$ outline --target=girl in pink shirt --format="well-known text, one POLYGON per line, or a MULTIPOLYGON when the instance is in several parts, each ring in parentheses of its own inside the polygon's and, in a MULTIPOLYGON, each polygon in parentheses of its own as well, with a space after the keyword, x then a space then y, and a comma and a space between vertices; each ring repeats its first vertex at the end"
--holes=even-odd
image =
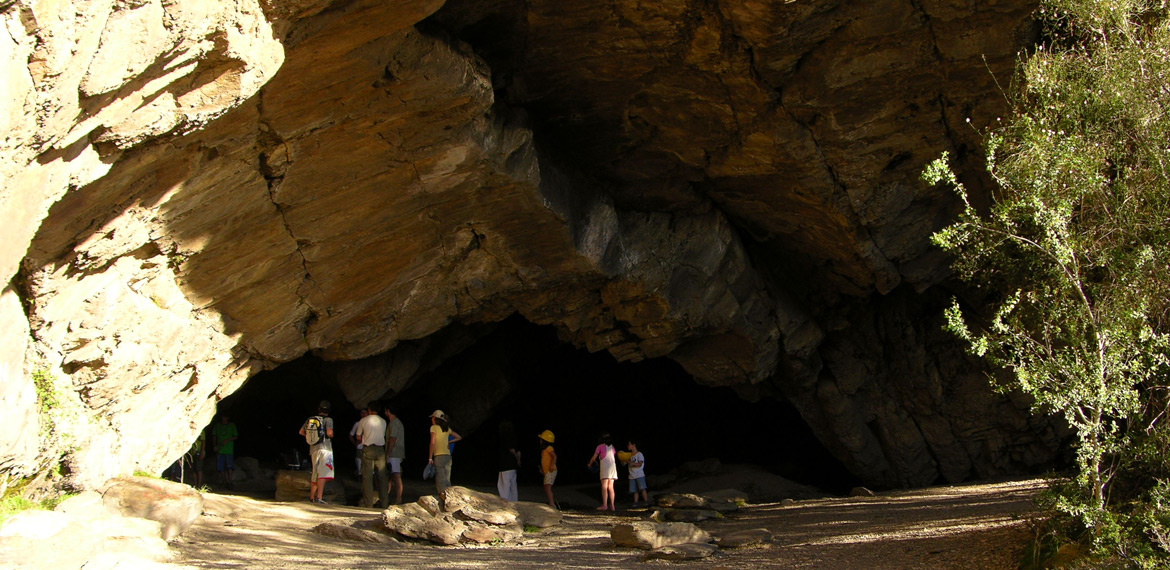
POLYGON ((616 510, 614 483, 617 478, 616 457, 616 451, 612 444, 610 434, 604 433, 599 440, 599 444, 586 467, 592 468, 594 462, 600 460, 599 472, 601 488, 602 505, 596 510, 616 510))

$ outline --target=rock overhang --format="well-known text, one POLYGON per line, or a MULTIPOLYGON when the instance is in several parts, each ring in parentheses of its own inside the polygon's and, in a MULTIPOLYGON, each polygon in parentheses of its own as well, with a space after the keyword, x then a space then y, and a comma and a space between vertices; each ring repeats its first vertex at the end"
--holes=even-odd
MULTIPOLYGON (((701 383, 738 385, 746 394, 779 394, 793 400, 829 447, 878 482, 895 485, 926 482, 939 475, 939 456, 971 456, 978 436, 957 434, 952 410, 925 436, 913 418, 938 414, 939 402, 910 405, 900 390, 840 388, 844 377, 860 382, 840 351, 821 350, 826 336, 855 349, 872 370, 892 368, 887 355, 868 346, 892 341, 885 327, 844 322, 849 311, 875 323, 921 316, 924 304, 910 301, 862 310, 869 299, 897 292, 904 281, 924 290, 945 274, 944 260, 929 251, 925 237, 947 217, 949 199, 912 183, 916 169, 940 149, 974 147, 975 136, 957 126, 997 108, 991 72, 1007 73, 1030 5, 905 5, 849 7, 833 3, 674 3, 498 2, 486 8, 465 2, 414 2, 392 6, 361 1, 329 6, 263 5, 283 49, 283 66, 252 96, 220 103, 220 118, 190 130, 128 133, 112 151, 104 138, 107 171, 54 199, 24 258, 20 292, 33 325, 32 366, 61 369, 84 410, 113 434, 175 413, 192 421, 164 444, 117 440, 114 449, 153 470, 175 455, 210 418, 215 403, 255 373, 311 351, 328 359, 357 361, 430 342, 453 324, 493 323, 517 312, 533 323, 555 325, 566 342, 626 359, 673 357, 701 383), (955 32, 981 46, 937 39, 955 32)), ((1044 459, 983 459, 989 472, 1044 459)), ((929 355, 917 355, 926 384, 941 385, 929 355)), ((941 470, 951 479, 969 474, 960 461, 941 470)))

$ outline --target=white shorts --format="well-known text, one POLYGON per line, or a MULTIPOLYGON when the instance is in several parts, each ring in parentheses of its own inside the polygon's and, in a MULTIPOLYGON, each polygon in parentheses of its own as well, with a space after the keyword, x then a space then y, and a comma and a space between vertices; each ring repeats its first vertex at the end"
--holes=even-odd
POLYGON ((557 471, 554 471, 544 474, 544 478, 543 485, 553 485, 557 477, 557 471))
POLYGON ((402 463, 403 459, 399 458, 387 457, 387 463, 391 473, 398 474, 402 474, 402 463))
POLYGON ((312 467, 309 479, 313 482, 320 480, 332 480, 334 477, 333 452, 330 450, 319 448, 314 451, 312 459, 312 467))

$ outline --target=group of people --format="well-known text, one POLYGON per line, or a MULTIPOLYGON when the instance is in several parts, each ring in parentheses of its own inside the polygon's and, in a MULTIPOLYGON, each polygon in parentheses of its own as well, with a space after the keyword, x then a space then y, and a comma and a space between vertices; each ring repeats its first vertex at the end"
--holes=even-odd
MULTIPOLYGON (((359 451, 357 465, 362 481, 362 506, 373 507, 376 493, 378 507, 385 509, 390 503, 390 494, 394 495, 394 504, 402 503, 402 463, 405 456, 404 426, 393 407, 371 400, 350 432, 350 439, 359 451)), ((639 494, 648 505, 648 498, 644 467, 645 459, 633 440, 627 441, 627 453, 617 453, 609 434, 603 434, 586 467, 600 474, 602 503, 598 510, 616 510, 614 485, 617 478, 618 461, 628 464, 631 494, 637 507, 639 494)), ((310 502, 323 503, 324 485, 334 478, 333 449, 334 423, 330 415, 332 407, 328 400, 319 402, 316 414, 306 419, 299 432, 310 446, 310 502)), ((423 477, 433 474, 437 494, 451 485, 453 445, 463 438, 451 428, 449 417, 440 409, 429 415, 430 425, 427 466, 423 477)), ((497 485, 499 496, 509 501, 518 501, 517 473, 521 465, 521 455, 517 447, 515 430, 511 422, 505 421, 499 425, 499 474, 497 485)), ((543 486, 549 506, 557 508, 552 488, 557 478, 557 456, 554 448, 555 436, 552 431, 546 430, 537 436, 541 451, 539 470, 543 478, 543 486)))
MULTIPOLYGON (((645 472, 645 459, 634 440, 627 440, 627 453, 619 453, 613 445, 611 434, 605 433, 599 439, 598 445, 586 467, 600 475, 602 504, 597 510, 616 510, 614 485, 617 478, 617 465, 619 461, 628 464, 629 488, 635 507, 640 505, 638 498, 640 493, 643 504, 649 504, 645 472), (599 466, 594 468, 595 461, 599 466)), ((557 478, 557 456, 554 449, 555 435, 551 430, 545 430, 537 436, 541 450, 540 472, 543 477, 543 486, 549 507, 557 508, 552 488, 557 478)), ((509 448, 507 442, 514 440, 505 436, 505 428, 501 426, 501 470, 498 485, 501 497, 515 502, 515 470, 519 465, 519 453, 513 448, 509 448), (510 457, 514 456, 514 468, 510 457)), ((511 425, 507 424, 507 431, 511 431, 511 425)))
POLYGON ((587 465, 592 471, 594 463, 598 463, 597 471, 600 477, 602 505, 596 510, 616 510, 615 497, 615 483, 618 477, 617 472, 617 462, 622 459, 628 465, 629 485, 629 491, 633 497, 634 507, 639 506, 638 496, 640 492, 643 503, 649 504, 644 465, 645 461, 644 455, 638 450, 636 442, 632 440, 627 441, 627 456, 621 457, 612 443, 611 435, 607 433, 601 435, 597 446, 587 465))
MULTIPOLYGON (((362 495, 361 506, 371 507, 375 505, 374 496, 378 496, 377 505, 384 509, 390 504, 390 494, 394 495, 394 504, 401 504, 403 491, 402 474, 402 463, 405 458, 404 426, 393 408, 378 401, 371 401, 361 413, 361 417, 350 431, 351 440, 359 451, 357 462, 362 481, 362 495)), ((332 408, 330 401, 324 400, 319 403, 317 413, 305 420, 299 431, 310 446, 310 502, 324 503, 324 485, 334 478, 333 449, 334 423, 330 415, 332 408)), ((450 428, 448 416, 440 410, 436 410, 430 415, 431 426, 428 456, 428 470, 433 469, 437 493, 451 485, 451 450, 454 443, 461 440, 461 436, 450 428)))
MULTIPOLYGON (((360 451, 357 461, 362 480, 362 506, 373 506, 375 491, 378 496, 378 504, 383 508, 388 507, 391 491, 395 497, 395 504, 401 503, 402 491, 402 462, 405 457, 404 427, 395 410, 377 401, 371 401, 362 412, 362 416, 351 431, 351 437, 360 451)), ((310 502, 324 503, 324 485, 335 477, 333 454, 334 422, 330 414, 333 408, 328 400, 323 400, 318 405, 317 413, 305 420, 298 433, 305 437, 310 446, 310 502)))
MULTIPOLYGON (((228 414, 224 413, 219 416, 219 421, 212 428, 212 448, 216 455, 216 467, 220 479, 219 483, 225 488, 229 489, 233 488, 234 462, 234 443, 239 437, 238 430, 228 414)), ((178 460, 164 471, 164 477, 179 482, 189 480, 194 487, 199 488, 203 486, 203 467, 207 449, 205 432, 201 430, 189 450, 178 460)))

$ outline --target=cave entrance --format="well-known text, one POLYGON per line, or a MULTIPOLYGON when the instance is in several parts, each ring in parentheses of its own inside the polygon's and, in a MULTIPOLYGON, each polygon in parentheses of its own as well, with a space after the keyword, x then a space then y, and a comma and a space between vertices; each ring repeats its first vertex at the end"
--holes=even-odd
MULTIPOLYGON (((590 353, 559 341, 554 329, 514 317, 494 325, 473 344, 416 380, 399 393, 389 392, 382 398, 395 408, 406 429, 407 458, 403 474, 409 478, 420 478, 426 455, 430 412, 441 408, 451 416, 453 428, 465 438, 454 448, 454 481, 458 484, 493 487, 498 473, 496 459, 499 422, 509 420, 515 425, 523 461, 519 477, 520 486, 540 486, 538 434, 547 428, 555 433, 559 472, 557 485, 594 483, 597 477, 584 468, 602 431, 611 433, 619 450, 624 450, 627 439, 636 439, 646 458, 650 482, 688 464, 714 458, 724 465, 751 464, 781 476, 831 492, 842 492, 858 482, 820 443, 790 403, 767 398, 748 403, 730 389, 701 386, 675 362, 665 358, 635 362, 618 362, 606 352, 590 353)), ((309 355, 253 377, 236 393, 221 402, 221 409, 230 412, 241 432, 236 455, 252 455, 263 461, 282 462, 281 451, 306 448, 296 430, 322 398, 333 401, 336 429, 334 449, 340 477, 353 470, 354 448, 348 441, 349 428, 360 418, 356 407, 345 400, 341 386, 324 371, 329 364, 309 355)), ((625 471, 620 468, 619 488, 625 490, 625 471)))

